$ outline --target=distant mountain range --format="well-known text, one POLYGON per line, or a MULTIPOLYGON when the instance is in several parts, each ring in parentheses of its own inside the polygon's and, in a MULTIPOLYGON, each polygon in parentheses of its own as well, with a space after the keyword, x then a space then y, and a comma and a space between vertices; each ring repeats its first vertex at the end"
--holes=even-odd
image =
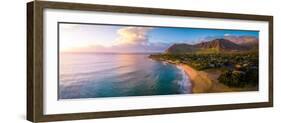
POLYGON ((187 44, 183 43, 179 44, 174 44, 167 49, 166 50, 165 52, 168 53, 201 53, 210 53, 229 52, 242 52, 256 50, 257 52, 258 46, 258 39, 254 37, 249 37, 243 36, 245 37, 229 37, 231 36, 223 38, 210 40, 211 41, 206 41, 199 43, 191 45, 192 44, 187 44))

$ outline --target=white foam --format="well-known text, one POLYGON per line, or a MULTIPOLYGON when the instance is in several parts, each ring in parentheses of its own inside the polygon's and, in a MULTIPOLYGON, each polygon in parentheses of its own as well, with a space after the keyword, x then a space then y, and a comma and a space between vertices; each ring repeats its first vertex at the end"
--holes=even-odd
POLYGON ((192 89, 191 88, 192 84, 191 83, 188 74, 187 76, 185 72, 182 67, 177 66, 177 67, 181 72, 182 76, 182 80, 178 81, 178 83, 180 86, 183 93, 191 93, 192 91, 191 92, 192 89))

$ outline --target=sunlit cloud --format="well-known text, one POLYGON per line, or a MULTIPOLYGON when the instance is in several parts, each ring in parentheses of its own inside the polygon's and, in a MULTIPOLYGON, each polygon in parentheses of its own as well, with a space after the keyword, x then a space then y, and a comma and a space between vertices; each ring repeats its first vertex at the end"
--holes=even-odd
POLYGON ((148 35, 149 31, 153 29, 154 28, 148 27, 125 27, 123 28, 122 28, 118 30, 117 29, 117 33, 119 36, 116 41, 117 46, 118 45, 133 44, 144 44, 148 42, 148 35))
POLYGON ((118 25, 114 26, 108 25, 98 25, 76 24, 60 24, 60 34, 59 39, 60 47, 60 51, 71 52, 162 52, 170 46, 175 43, 182 43, 195 44, 201 42, 209 41, 218 38, 223 38, 228 39, 236 43, 245 42, 252 42, 252 40, 258 41, 258 32, 233 31, 198 29, 169 28, 151 27, 125 26, 118 25), (241 37, 239 36, 254 36, 252 37, 241 37))

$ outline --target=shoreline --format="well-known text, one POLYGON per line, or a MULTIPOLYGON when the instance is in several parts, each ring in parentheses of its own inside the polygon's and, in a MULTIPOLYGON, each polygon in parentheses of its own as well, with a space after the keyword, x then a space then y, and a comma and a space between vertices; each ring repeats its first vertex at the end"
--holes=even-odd
POLYGON ((221 83, 219 83, 218 78, 219 77, 221 73, 219 70, 215 69, 211 70, 201 71, 196 70, 189 66, 185 64, 175 64, 178 66, 182 68, 185 72, 187 76, 189 76, 190 79, 192 84, 192 93, 205 93, 224 92, 234 92, 253 91, 258 91, 258 87, 249 87, 237 88, 229 87, 221 83))
POLYGON ((210 83, 212 83, 210 79, 205 76, 204 76, 196 70, 187 65, 181 64, 174 64, 176 65, 184 70, 185 73, 189 78, 192 84, 192 93, 204 93, 209 92, 209 88, 210 89, 212 84, 210 83))
POLYGON ((170 64, 174 64, 185 72, 186 76, 188 76, 191 83, 191 92, 194 93, 205 93, 224 92, 232 92, 251 91, 256 91, 259 90, 255 87, 252 87, 236 88, 229 87, 223 84, 218 82, 218 80, 217 80, 221 73, 218 69, 207 70, 203 71, 199 71, 193 68, 188 65, 168 60, 169 61, 164 60, 166 61, 162 61, 170 64))
POLYGON ((187 65, 181 63, 177 63, 173 61, 167 60, 161 62, 165 62, 167 63, 176 65, 177 67, 183 70, 186 76, 188 76, 189 79, 191 83, 191 92, 194 93, 206 93, 210 92, 210 88, 212 88, 212 83, 211 79, 210 79, 202 73, 200 72, 202 71, 198 71, 187 65))

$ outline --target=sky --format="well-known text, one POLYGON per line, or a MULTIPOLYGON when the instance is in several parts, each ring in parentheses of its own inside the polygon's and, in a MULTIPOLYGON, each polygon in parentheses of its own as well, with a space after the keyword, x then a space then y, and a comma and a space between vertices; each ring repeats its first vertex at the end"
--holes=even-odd
POLYGON ((236 37, 243 36, 249 36, 258 38, 260 32, 256 31, 230 30, 203 29, 195 28, 189 28, 167 27, 157 27, 135 26, 113 25, 106 25, 84 24, 60 23, 59 26, 59 35, 60 51, 67 52, 162 52, 166 49, 173 44, 177 43, 181 43, 194 44, 204 41, 207 39, 218 38, 222 38, 226 36, 232 36, 236 37))

